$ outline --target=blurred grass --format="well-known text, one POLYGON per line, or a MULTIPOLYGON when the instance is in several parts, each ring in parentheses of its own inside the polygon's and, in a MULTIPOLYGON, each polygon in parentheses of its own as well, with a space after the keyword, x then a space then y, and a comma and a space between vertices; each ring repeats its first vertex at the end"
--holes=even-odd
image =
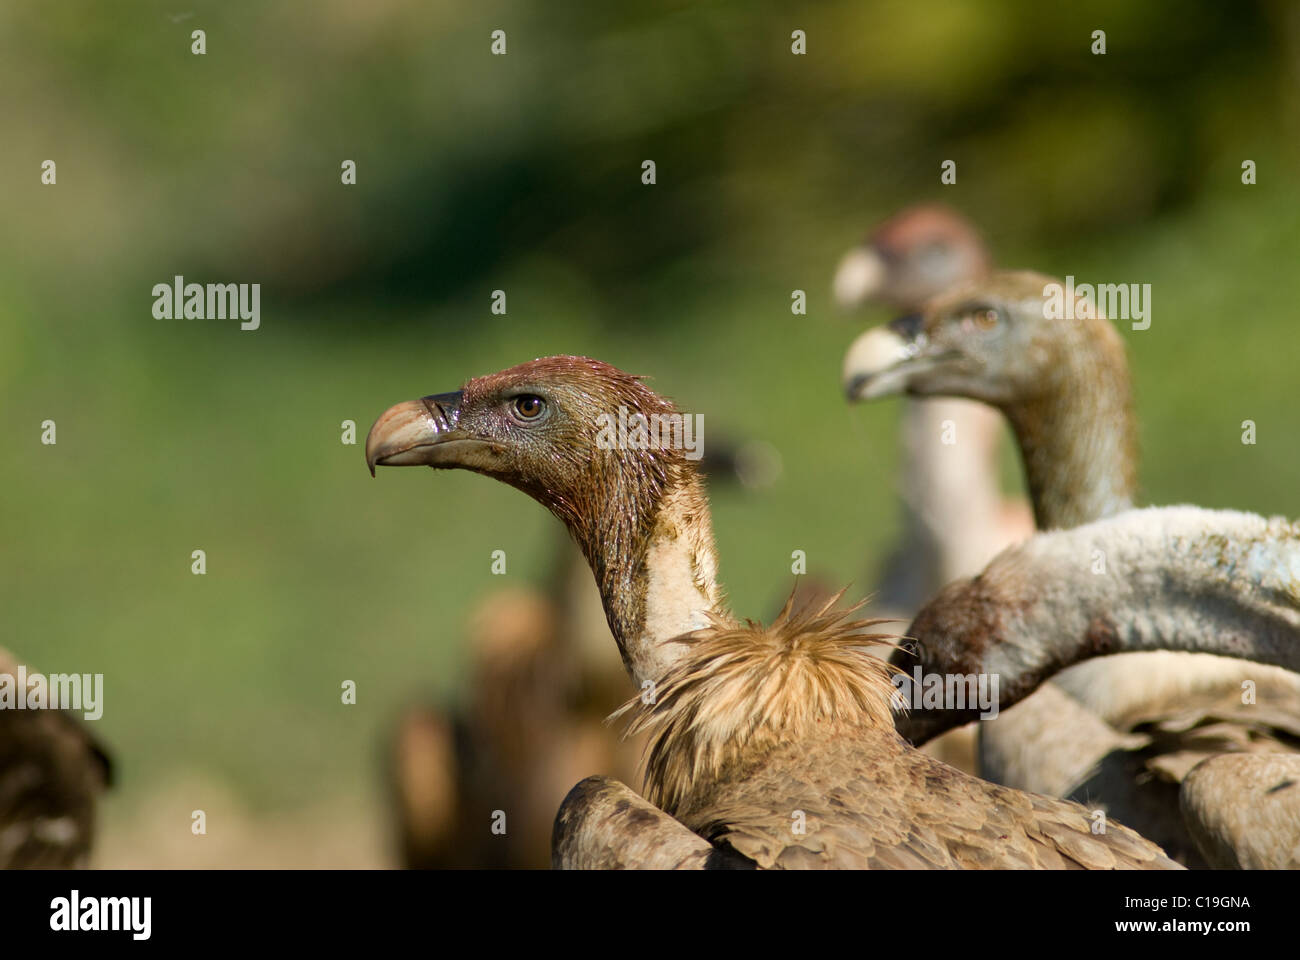
POLYGON ((123 811, 162 781, 192 770, 234 783, 245 803, 265 811, 376 792, 382 732, 413 696, 457 697, 463 676, 466 614, 506 581, 542 582, 558 524, 519 493, 470 475, 393 471, 369 478, 360 448, 370 421, 391 402, 456 387, 466 378, 551 352, 590 354, 642 374, 717 431, 774 444, 786 470, 768 491, 714 495, 723 579, 739 612, 768 616, 790 586, 790 551, 806 550, 811 572, 863 592, 895 531, 896 402, 849 409, 837 388, 842 350, 871 317, 836 316, 826 289, 836 257, 878 218, 914 200, 945 199, 978 218, 1003 264, 1095 281, 1152 283, 1152 329, 1125 333, 1134 367, 1143 440, 1143 499, 1300 515, 1294 388, 1300 216, 1294 105, 1295 18, 1279 5, 1241 5, 1231 17, 1207 6, 1106 4, 1057 14, 1007 1, 996 18, 957 4, 705 4, 615 12, 588 3, 542 16, 525 6, 338 2, 303 16, 290 5, 185 4, 195 17, 171 23, 174 4, 146 3, 121 11, 84 4, 0 9, 0 173, 8 228, 0 236, 0 578, 3 642, 42 669, 105 672, 104 735, 120 756, 123 811), (152 320, 150 287, 179 273, 194 281, 262 282, 262 330, 242 334, 236 322, 152 320), (1104 65, 1083 53, 1094 22, 1111 30, 1104 65), (507 24, 510 55, 489 62, 486 36, 507 24), (788 56, 792 27, 809 29, 809 57, 788 56), (938 187, 938 162, 958 159, 958 186, 938 187), (190 29, 208 28, 207 57, 188 54, 190 29), (659 185, 638 184, 642 158, 659 160, 659 185), (358 186, 338 185, 341 159, 358 160, 358 186), (40 161, 59 161, 57 188, 38 184, 40 161), (1240 160, 1259 162, 1259 185, 1240 185, 1240 160), (794 288, 809 291, 809 316, 789 314, 794 288), (508 290, 508 316, 488 312, 492 289, 508 290), (495 549, 507 551, 509 577, 488 575, 495 549), (44 419, 58 421, 58 446, 38 443, 44 419), (1257 421, 1259 444, 1240 444, 1240 422, 1257 421), (342 420, 357 422, 358 446, 339 443, 342 420), (189 573, 193 549, 207 551, 207 576, 189 573), (340 704, 340 683, 357 681, 357 705, 340 704))

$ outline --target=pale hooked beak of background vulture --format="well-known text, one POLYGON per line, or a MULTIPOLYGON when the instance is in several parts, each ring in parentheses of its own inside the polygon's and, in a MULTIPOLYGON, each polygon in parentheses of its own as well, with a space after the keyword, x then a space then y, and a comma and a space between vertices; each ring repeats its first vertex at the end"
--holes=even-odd
POLYGON ((373 477, 376 465, 399 466, 464 467, 477 449, 495 446, 458 428, 463 394, 458 391, 424 397, 417 401, 408 401, 392 406, 379 417, 370 430, 366 442, 366 461, 373 477))
POLYGON ((854 309, 880 293, 887 277, 887 267, 879 253, 871 245, 863 245, 852 249, 844 255, 837 268, 832 283, 835 300, 840 308, 846 310, 854 309))
POLYGON ((866 331, 853 342, 845 356, 842 381, 849 402, 869 400, 884 396, 906 392, 909 378, 919 371, 934 366, 938 361, 926 354, 927 339, 922 328, 922 316, 916 314, 899 318, 889 324, 866 331))

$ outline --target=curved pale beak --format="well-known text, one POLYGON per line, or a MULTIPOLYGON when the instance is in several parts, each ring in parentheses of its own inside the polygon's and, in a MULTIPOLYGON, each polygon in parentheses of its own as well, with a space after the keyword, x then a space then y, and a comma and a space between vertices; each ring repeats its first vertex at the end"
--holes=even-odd
POLYGON ((844 255, 837 268, 832 283, 834 297, 839 307, 846 310, 856 308, 879 293, 883 287, 886 275, 886 266, 880 256, 868 245, 854 248, 844 255))
POLYGON ((466 445, 482 445, 482 441, 472 438, 458 428, 462 395, 459 391, 425 397, 417 401, 408 401, 391 406, 376 420, 367 437, 365 451, 367 464, 373 477, 376 465, 393 466, 425 465, 453 467, 463 465, 458 461, 466 445))
POLYGON ((906 385, 907 373, 906 363, 916 355, 915 346, 888 326, 880 326, 863 333, 851 344, 844 358, 842 383, 849 402, 863 401, 902 392, 906 385))

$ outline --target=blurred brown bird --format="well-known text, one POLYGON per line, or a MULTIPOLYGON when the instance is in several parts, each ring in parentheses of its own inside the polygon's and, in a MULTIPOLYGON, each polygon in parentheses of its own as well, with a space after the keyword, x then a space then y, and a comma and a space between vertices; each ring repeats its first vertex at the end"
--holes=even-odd
POLYGON ((575 779, 595 769, 626 777, 636 772, 639 745, 621 741, 604 721, 623 699, 626 679, 616 656, 585 660, 575 648, 575 635, 558 630, 561 609, 541 591, 520 588, 498 591, 475 612, 470 625, 471 657, 467 702, 459 710, 413 707, 402 716, 393 746, 392 767, 399 844, 403 865, 415 869, 480 868, 546 868, 550 861, 550 838, 555 810, 575 779))
MULTIPOLYGON (((100 795, 112 782, 112 765, 107 753, 76 716, 65 710, 39 709, 0 709, 0 869, 23 868, 66 868, 85 867, 94 843, 96 827, 95 809, 100 795)), ((12 655, 0 648, 0 673, 16 679, 19 665, 12 655)))

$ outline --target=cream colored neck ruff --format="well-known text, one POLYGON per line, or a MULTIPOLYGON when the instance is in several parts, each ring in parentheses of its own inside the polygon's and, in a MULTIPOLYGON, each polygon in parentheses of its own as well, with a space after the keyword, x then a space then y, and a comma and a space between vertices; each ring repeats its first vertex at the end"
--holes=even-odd
POLYGON ((775 622, 767 629, 750 621, 740 626, 713 616, 710 626, 677 640, 682 653, 674 667, 653 690, 630 701, 614 715, 631 714, 628 736, 650 731, 646 767, 646 798, 671 814, 688 809, 698 789, 759 759, 776 746, 796 742, 833 727, 876 728, 893 732, 891 706, 893 669, 867 648, 896 639, 869 629, 882 621, 847 619, 854 610, 832 611, 837 596, 822 606, 792 611, 793 596, 775 622))

